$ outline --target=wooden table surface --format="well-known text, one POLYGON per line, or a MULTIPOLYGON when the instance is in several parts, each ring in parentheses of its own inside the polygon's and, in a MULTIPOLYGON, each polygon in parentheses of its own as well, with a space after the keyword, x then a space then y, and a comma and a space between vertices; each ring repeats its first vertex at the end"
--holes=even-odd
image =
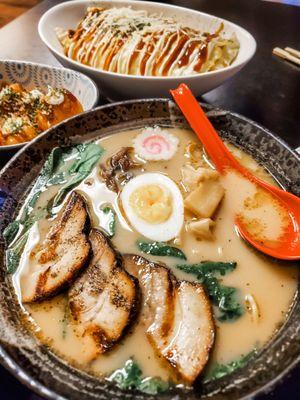
MULTIPOLYGON (((168 3, 189 7, 225 18, 242 26, 251 32, 257 40, 258 46, 256 54, 251 62, 235 77, 216 89, 203 96, 203 100, 214 105, 240 113, 264 125, 283 139, 293 148, 300 146, 300 126, 299 122, 300 108, 299 94, 300 82, 300 68, 272 56, 272 48, 276 46, 300 47, 299 37, 300 15, 300 8, 286 5, 255 0, 169 0, 168 3)), ((59 65, 55 58, 40 41, 37 31, 37 24, 40 17, 47 9, 60 2, 57 0, 45 0, 17 19, 0 30, 0 58, 27 60, 54 65, 59 65)), ((30 390, 24 387, 0 367, 0 400, 28 400, 39 399, 30 390)), ((300 368, 296 368, 272 394, 259 397, 260 400, 300 400, 300 368)), ((38 0, 0 0, 0 24, 4 8, 10 1, 17 1, 22 9, 38 0)), ((13 155, 0 153, 0 168, 13 155)))
POLYGON ((0 0, 0 28, 13 20, 37 4, 40 0, 0 0))

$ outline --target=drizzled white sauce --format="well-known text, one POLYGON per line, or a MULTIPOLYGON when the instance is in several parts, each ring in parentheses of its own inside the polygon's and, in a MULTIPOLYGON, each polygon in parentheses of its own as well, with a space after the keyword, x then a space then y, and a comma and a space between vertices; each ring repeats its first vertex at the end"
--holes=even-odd
POLYGON ((239 44, 235 36, 228 38, 221 34, 222 26, 216 33, 205 33, 183 26, 173 18, 167 18, 160 15, 150 15, 144 10, 133 10, 129 7, 113 8, 105 10, 91 6, 75 31, 65 31, 60 28, 56 28, 56 33, 64 48, 65 53, 68 57, 96 68, 118 73, 134 75, 180 76, 193 74, 225 67, 231 64, 239 50, 239 44))

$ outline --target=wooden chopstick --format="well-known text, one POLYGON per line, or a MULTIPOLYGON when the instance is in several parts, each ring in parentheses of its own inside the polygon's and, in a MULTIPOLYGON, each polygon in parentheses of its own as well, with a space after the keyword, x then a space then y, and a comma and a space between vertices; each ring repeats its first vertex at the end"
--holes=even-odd
POLYGON ((300 58, 300 51, 297 50, 290 47, 285 47, 285 49, 283 49, 296 57, 300 58))
POLYGON ((277 55, 278 56, 295 64, 300 66, 300 52, 299 52, 296 50, 289 48, 288 47, 289 51, 286 50, 287 48, 284 50, 278 47, 275 47, 273 50, 273 54, 277 55), (296 55, 296 53, 299 53, 299 55, 296 55), (293 53, 291 51, 292 49, 293 53))

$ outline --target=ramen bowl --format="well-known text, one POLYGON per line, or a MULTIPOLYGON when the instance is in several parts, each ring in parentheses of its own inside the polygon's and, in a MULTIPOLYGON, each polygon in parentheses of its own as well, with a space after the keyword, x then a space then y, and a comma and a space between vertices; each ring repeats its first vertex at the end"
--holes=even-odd
MULTIPOLYGON (((101 107, 74 117, 52 128, 39 136, 20 151, 0 173, 0 300, 0 361, 8 370, 22 382, 41 395, 50 399, 82 399, 91 400, 95 398, 132 399, 153 399, 157 397, 129 390, 124 392, 111 382, 94 377, 71 366, 56 355, 36 338, 24 323, 23 314, 13 287, 11 276, 6 273, 5 248, 3 230, 15 217, 47 157, 54 147, 76 144, 91 141, 109 135, 114 135, 121 131, 138 128, 148 125, 157 125, 175 127, 187 127, 185 119, 173 103, 166 99, 131 101, 101 107)), ((197 386, 192 390, 185 390, 177 386, 158 398, 169 399, 206 399, 221 400, 250 398, 259 393, 270 391, 300 359, 300 299, 297 291, 287 318, 271 339, 246 366, 220 379, 197 386)), ((295 194, 299 196, 300 159, 286 144, 264 128, 238 115, 203 105, 221 136, 256 159, 281 185, 295 194)))
POLYGON ((254 55, 256 48, 256 42, 252 35, 244 29, 235 24, 217 17, 196 11, 180 7, 164 4, 141 1, 132 1, 104 0, 96 2, 90 2, 83 0, 62 3, 48 10, 42 17, 39 23, 39 34, 43 42, 63 65, 84 73, 95 80, 106 97, 112 100, 131 99, 138 98, 169 97, 169 89, 176 87, 182 82, 186 83, 196 96, 200 95, 217 87, 233 76, 245 66, 254 55), (57 38, 55 31, 57 27, 65 29, 74 29, 84 14, 89 5, 93 6, 97 5, 105 8, 116 7, 130 7, 135 10, 146 10, 151 14, 155 13, 174 18, 186 26, 210 32, 215 31, 223 22, 225 36, 235 34, 240 44, 240 48, 237 57, 230 66, 217 70, 193 75, 173 77, 136 76, 116 73, 105 71, 84 65, 65 56, 62 47, 57 38))

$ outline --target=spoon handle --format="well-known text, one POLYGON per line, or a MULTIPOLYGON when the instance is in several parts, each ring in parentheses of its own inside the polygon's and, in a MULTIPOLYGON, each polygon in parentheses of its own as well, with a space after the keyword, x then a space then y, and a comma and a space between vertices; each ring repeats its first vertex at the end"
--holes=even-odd
POLYGON ((237 162, 226 147, 210 122, 205 113, 188 87, 184 84, 180 84, 178 88, 170 91, 176 103, 179 107, 190 125, 197 135, 214 164, 217 170, 222 174, 229 167, 238 168, 237 162))

